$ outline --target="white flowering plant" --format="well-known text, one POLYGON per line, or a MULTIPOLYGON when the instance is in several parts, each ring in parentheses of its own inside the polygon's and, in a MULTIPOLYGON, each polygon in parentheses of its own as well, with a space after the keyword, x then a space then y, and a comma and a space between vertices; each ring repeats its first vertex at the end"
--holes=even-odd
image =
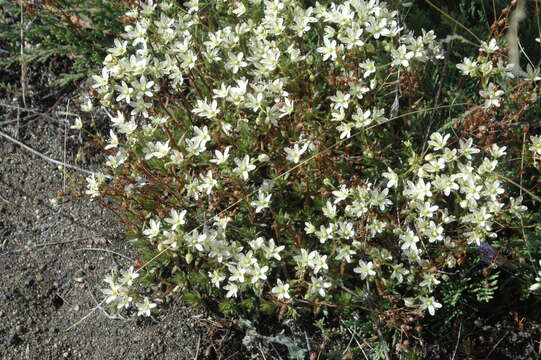
MULTIPOLYGON (((500 231, 521 220, 526 209, 520 196, 510 197, 505 179, 507 147, 473 141, 447 130, 431 133, 424 146, 415 145, 422 135, 402 140, 401 121, 426 110, 404 109, 402 82, 418 78, 443 57, 439 42, 431 30, 414 35, 401 23, 397 12, 378 0, 356 0, 318 3, 306 8, 301 1, 249 0, 175 3, 149 0, 128 11, 129 24, 107 56, 101 74, 94 76, 94 94, 111 119, 110 134, 100 140, 107 157, 106 170, 88 178, 87 195, 113 209, 127 223, 128 235, 142 256, 122 278, 107 278, 106 301, 119 309, 134 309, 139 315, 150 315, 155 307, 154 300, 137 295, 136 280, 163 282, 167 295, 180 294, 185 301, 210 304, 229 316, 263 311, 277 314, 281 318, 349 309, 379 325, 400 326, 437 312, 442 306, 436 291, 462 263, 467 254, 477 254, 482 247, 495 242, 500 231)), ((480 78, 483 111, 498 111, 504 99, 495 77, 510 75, 509 65, 484 58, 466 59, 458 67, 466 75, 480 78)), ((482 52, 489 55, 499 50, 493 40, 481 45, 482 52)), ((537 76, 528 76, 520 84, 536 89, 537 76)), ((415 104, 413 93, 407 103, 415 104)))

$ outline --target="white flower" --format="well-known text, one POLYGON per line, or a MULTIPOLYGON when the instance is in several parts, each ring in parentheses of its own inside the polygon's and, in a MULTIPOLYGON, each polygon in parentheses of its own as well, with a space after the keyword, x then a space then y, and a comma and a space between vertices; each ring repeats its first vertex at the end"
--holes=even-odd
POLYGON ((337 57, 337 53, 336 50, 337 46, 337 42, 327 37, 324 37, 324 46, 317 48, 317 52, 321 53, 323 56, 323 61, 325 61, 329 59, 329 58, 334 61, 337 57))
POLYGON ((238 17, 242 16, 246 11, 246 9, 245 5, 241 2, 237 2, 235 5, 235 9, 232 12, 238 17))
POLYGON ((317 230, 317 229, 313 224, 309 222, 305 222, 305 226, 304 231, 308 234, 312 234, 316 232, 317 230))
POLYGON ((539 136, 531 136, 530 139, 531 145, 529 148, 530 151, 539 156, 541 156, 541 135, 537 135, 539 136))
POLYGON ((347 109, 349 106, 349 100, 351 96, 350 94, 345 94, 341 91, 337 91, 336 95, 335 96, 331 96, 330 99, 333 103, 333 106, 337 109, 347 109))
POLYGON ((111 277, 107 277, 104 281, 108 282, 109 284, 109 288, 100 290, 107 296, 105 300, 107 304, 111 303, 115 301, 120 297, 122 292, 124 288, 119 284, 111 277))
POLYGON ((217 180, 213 178, 213 174, 211 170, 208 170, 206 175, 201 174, 200 176, 201 180, 200 184, 197 189, 199 192, 206 193, 207 195, 211 195, 212 189, 218 185, 218 181, 217 180))
POLYGON ((251 283, 254 284, 260 280, 266 280, 267 278, 266 273, 268 272, 269 268, 269 267, 265 265, 266 266, 261 267, 256 263, 251 270, 252 280, 251 278, 251 283))
POLYGON ((91 86, 94 88, 98 88, 105 87, 108 85, 109 81, 109 73, 107 69, 103 67, 101 76, 99 75, 93 75, 92 78, 94 80, 94 84, 91 86))
POLYGON ((273 259, 280 261, 282 257, 278 254, 285 249, 285 246, 280 246, 276 247, 275 244, 274 240, 271 238, 268 243, 268 245, 263 245, 262 248, 264 255, 266 259, 270 259, 275 258, 273 259))
POLYGON ((491 54, 498 50, 499 48, 499 46, 497 44, 496 39, 492 38, 488 43, 484 41, 481 42, 481 46, 479 49, 479 50, 484 52, 487 54, 491 54))
POLYGON ((332 238, 335 230, 335 226, 332 222, 327 228, 323 225, 320 226, 320 230, 315 232, 315 234, 319 239, 322 244, 326 242, 328 240, 332 238))
POLYGON ((143 75, 139 80, 132 83, 134 87, 134 89, 138 91, 137 92, 139 97, 144 96, 152 97, 153 94, 151 90, 154 85, 154 81, 147 81, 146 76, 143 75))
POLYGON ((479 93, 481 97, 485 98, 485 102, 484 106, 485 108, 489 108, 492 106, 500 107, 500 97, 504 94, 504 90, 495 90, 495 85, 491 82, 488 86, 488 90, 480 90, 479 93))
POLYGON ((330 219, 334 219, 336 217, 337 211, 336 205, 332 205, 334 204, 330 201, 328 201, 327 200, 326 205, 322 210, 324 215, 325 216, 330 219))
POLYGON ((83 126, 82 121, 80 117, 76 117, 74 125, 73 125, 69 128, 77 130, 82 130, 83 128, 83 126))
POLYGON ((541 79, 540 73, 540 69, 537 67, 538 68, 534 68, 529 64, 528 63, 527 69, 527 73, 525 77, 526 80, 533 82, 540 81, 541 79))
POLYGON ((404 282, 403 281, 403 277, 404 275, 408 275, 410 272, 409 270, 405 269, 403 264, 400 264, 393 266, 393 272, 391 275, 391 279, 395 279, 400 283, 404 282))
POLYGON ((249 155, 245 155, 243 159, 235 158, 234 161, 236 163, 237 167, 232 172, 238 175, 245 181, 247 181, 249 177, 249 172, 255 169, 257 167, 251 163, 250 157, 249 155))
POLYGON ((250 241, 249 244, 252 250, 257 251, 255 250, 263 249, 265 240, 263 237, 259 237, 255 239, 250 241))
POLYGON ((441 308, 442 306, 440 303, 436 302, 434 297, 429 297, 431 298, 425 297, 421 297, 421 303, 420 310, 423 311, 428 309, 428 311, 432 317, 435 313, 435 309, 441 308))
POLYGON ((272 293, 276 295, 278 300, 287 300, 291 299, 291 297, 289 293, 289 284, 285 283, 283 283, 281 279, 277 279, 277 285, 271 289, 272 293))
POLYGON ((414 234, 412 230, 408 229, 405 233, 400 236, 400 239, 402 243, 401 248, 403 250, 411 250, 415 252, 417 249, 417 242, 419 242, 419 237, 414 234))
POLYGON ((165 218, 165 222, 171 225, 171 230, 175 230, 179 225, 184 225, 185 223, 185 216, 187 212, 186 210, 182 210, 180 213, 175 209, 171 209, 170 216, 171 217, 165 218))
POLYGON ((471 155, 481 152, 478 148, 473 147, 473 140, 470 138, 465 141, 464 142, 461 138, 459 141, 459 153, 464 156, 469 160, 471 160, 472 159, 471 155))
POLYGON ((286 147, 284 150, 287 154, 287 158, 286 159, 296 164, 300 161, 300 158, 308 148, 309 143, 305 143, 301 149, 298 144, 295 144, 293 148, 286 147))
POLYGON ((248 63, 242 60, 244 56, 243 52, 240 52, 237 54, 230 53, 228 61, 225 64, 225 68, 232 71, 233 74, 236 74, 239 70, 241 68, 248 66, 248 63))
POLYGON ((317 251, 313 250, 309 255, 309 259, 311 259, 310 263, 309 261, 309 267, 310 265, 313 269, 315 274, 317 274, 322 270, 328 270, 327 257, 327 255, 320 255, 317 251))
POLYGON ((128 270, 122 271, 121 272, 122 276, 120 279, 120 283, 124 285, 130 286, 132 285, 134 280, 139 277, 139 273, 135 272, 133 266, 131 266, 128 270))
POLYGON ((280 112, 279 118, 282 118, 291 114, 294 110, 294 102, 288 98, 285 98, 282 105, 278 108, 279 114, 280 112))
POLYGON ((391 66, 402 66, 407 68, 409 65, 409 61, 412 57, 413 59, 414 54, 412 51, 408 51, 408 50, 405 45, 400 45, 399 49, 394 49, 391 51, 391 55, 393 59, 391 66))
POLYGON ((414 199, 419 201, 423 201, 425 197, 432 197, 432 192, 430 191, 431 187, 431 182, 425 182, 421 177, 416 184, 408 180, 407 187, 404 191, 404 195, 409 196, 414 199))
POLYGON ((119 144, 119 140, 117 136, 111 128, 110 133, 110 140, 109 144, 105 146, 105 150, 110 150, 108 149, 116 148, 119 144))
POLYGON ((255 208, 256 208, 255 212, 258 213, 263 209, 269 207, 272 194, 267 194, 266 192, 260 191, 259 191, 257 200, 251 202, 250 205, 255 208))
POLYGON ((326 294, 326 289, 330 288, 332 284, 331 283, 326 281, 322 278, 316 277, 312 277, 311 280, 312 281, 309 288, 309 292, 314 295, 315 295, 319 294, 323 298, 326 294))
POLYGON ((385 177, 388 181, 386 187, 389 188, 396 187, 399 179, 397 174, 391 169, 388 166, 388 171, 383 173, 382 176, 385 177))
POLYGON ((496 159, 497 159, 505 155, 506 153, 506 149, 508 148, 504 147, 506 146, 500 147, 496 144, 492 144, 491 148, 489 150, 492 156, 496 159))
POLYGON ((469 58, 464 58, 463 63, 458 64, 457 67, 461 71, 463 75, 468 75, 472 76, 472 74, 474 74, 477 69, 478 65, 476 61, 473 61, 469 58))
POLYGON ((359 260, 359 264, 358 267, 357 267, 352 270, 356 273, 360 274, 362 280, 366 279, 367 277, 376 275, 376 272, 373 270, 374 266, 372 261, 371 261, 367 263, 362 260, 359 260))
POLYGON ((148 160, 154 157, 158 159, 164 158, 168 155, 171 148, 169 144, 169 140, 165 141, 167 142, 160 142, 158 141, 154 143, 149 143, 145 157, 145 160, 148 160))
POLYGON ((211 100, 213 101, 209 104, 206 99, 204 100, 197 100, 197 105, 192 110, 193 113, 205 118, 210 119, 214 119, 220 112, 217 101, 215 100, 211 100))
POLYGON ((214 270, 209 276, 211 280, 212 284, 218 288, 220 288, 220 286, 221 282, 225 280, 225 277, 222 272, 218 271, 219 270, 214 270))
POLYGON ((434 273, 430 272, 431 273, 424 273, 423 276, 423 281, 418 285, 422 287, 427 287, 431 293, 433 290, 433 286, 441 283, 441 281, 440 281, 436 278, 434 273))
POLYGON ((352 263, 352 259, 351 256, 355 255, 355 251, 351 249, 350 245, 346 245, 339 248, 338 249, 337 254, 334 258, 339 261, 344 260, 348 263, 352 263))
POLYGON ((115 90, 119 92, 119 94, 116 98, 116 101, 119 102, 123 100, 128 104, 132 103, 131 102, 131 97, 134 90, 133 88, 127 85, 125 81, 122 81, 121 85, 117 85, 115 86, 115 90))
POLYGON ((335 197, 334 204, 338 204, 340 202, 348 198, 350 191, 345 185, 340 185, 340 187, 339 189, 332 192, 333 196, 335 197))
POLYGON ((158 306, 154 303, 151 303, 147 297, 144 297, 144 302, 136 304, 138 311, 138 316, 144 315, 145 316, 149 316, 151 315, 151 311, 154 307, 158 306))
POLYGON ((226 297, 228 298, 235 297, 235 299, 238 295, 238 290, 239 290, 238 286, 234 283, 229 282, 224 288, 226 291, 227 289, 226 297))
POLYGON ((524 212, 528 210, 526 206, 522 204, 523 198, 524 197, 520 196, 515 199, 514 197, 510 197, 510 205, 509 209, 510 213, 518 217, 521 217, 524 212))
POLYGON ((359 64, 360 67, 366 71, 363 73, 363 77, 366 78, 370 76, 372 74, 376 72, 376 68, 375 63, 373 60, 368 60, 364 62, 359 64))
POLYGON ((432 146, 435 151, 437 151, 443 149, 446 145, 448 139, 449 139, 450 135, 448 134, 444 135, 443 137, 440 133, 436 132, 437 133, 433 133, 430 137, 430 141, 428 141, 428 144, 432 146))
POLYGON ((356 124, 352 122, 344 122, 337 126, 337 129, 340 133, 340 139, 345 139, 351 137, 351 131, 355 126, 356 124))
POLYGON ((160 232, 160 228, 161 224, 160 221, 157 221, 153 219, 152 218, 149 222, 149 227, 143 231, 143 234, 151 239, 155 238, 160 232))

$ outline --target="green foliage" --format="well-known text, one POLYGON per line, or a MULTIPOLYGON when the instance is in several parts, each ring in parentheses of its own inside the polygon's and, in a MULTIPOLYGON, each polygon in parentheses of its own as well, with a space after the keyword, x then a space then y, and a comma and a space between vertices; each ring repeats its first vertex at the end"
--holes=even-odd
POLYGON ((114 39, 122 31, 121 17, 126 10, 121 1, 113 0, 57 0, 49 1, 23 2, 23 19, 21 23, 21 9, 19 1, 5 0, 0 0, 0 44, 7 53, 0 56, 0 67, 8 67, 23 62, 28 65, 34 63, 43 64, 55 60, 58 68, 53 69, 57 77, 53 86, 62 87, 71 83, 83 80, 96 73, 114 39), (21 58, 21 36, 25 44, 21 58))

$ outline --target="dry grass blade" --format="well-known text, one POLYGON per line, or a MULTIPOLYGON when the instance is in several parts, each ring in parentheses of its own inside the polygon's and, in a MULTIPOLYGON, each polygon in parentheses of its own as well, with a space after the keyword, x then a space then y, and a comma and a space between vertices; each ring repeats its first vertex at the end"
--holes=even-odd
POLYGON ((426 0, 427 3, 443 15, 465 30, 471 35, 480 43, 481 39, 474 33, 464 25, 455 19, 447 13, 440 8, 434 4, 430 0, 426 0))

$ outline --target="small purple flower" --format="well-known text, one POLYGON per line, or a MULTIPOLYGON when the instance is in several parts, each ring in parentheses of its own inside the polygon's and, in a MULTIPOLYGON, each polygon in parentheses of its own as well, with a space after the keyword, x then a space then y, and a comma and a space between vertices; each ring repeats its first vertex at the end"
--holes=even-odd
POLYGON ((478 249, 480 253, 482 262, 489 263, 489 264, 493 262, 497 255, 496 251, 492 246, 487 243, 481 243, 478 249))

